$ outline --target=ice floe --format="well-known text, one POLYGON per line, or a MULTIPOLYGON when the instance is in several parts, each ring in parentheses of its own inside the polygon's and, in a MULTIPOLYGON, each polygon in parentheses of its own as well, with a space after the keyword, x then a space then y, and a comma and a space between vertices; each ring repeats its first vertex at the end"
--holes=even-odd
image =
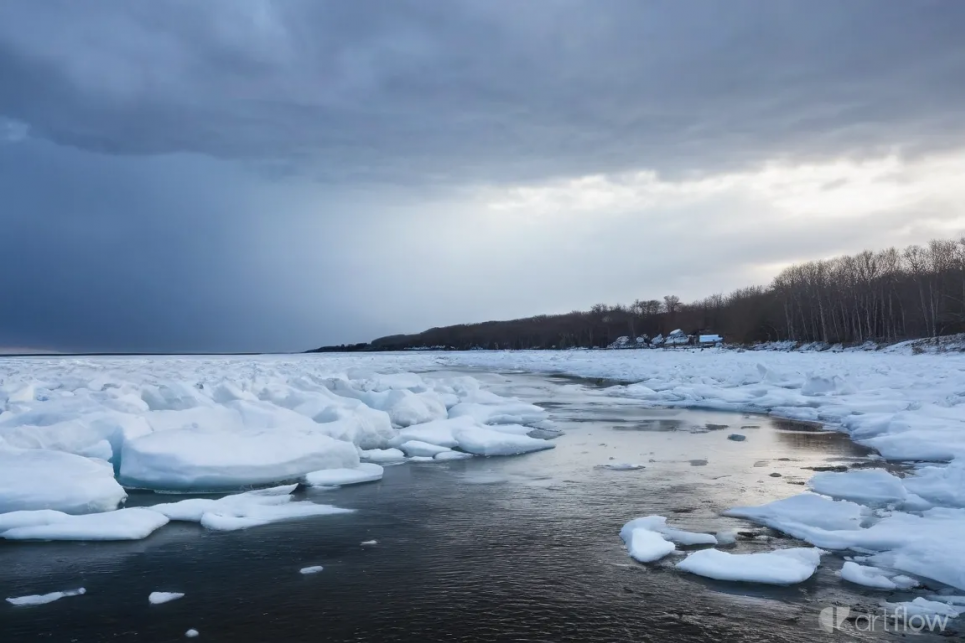
POLYGON ((280 429, 248 430, 232 432, 218 430, 181 429, 156 432, 124 444, 119 479, 127 486, 157 490, 200 491, 234 490, 241 487, 297 479, 306 474, 323 469, 354 468, 359 464, 358 450, 353 444, 335 439, 323 434, 302 433, 280 429))
POLYGON ((325 469, 308 473, 304 478, 306 484, 317 487, 328 486, 337 487, 381 480, 384 473, 384 468, 377 464, 364 462, 353 468, 325 469))
POLYGON ((791 585, 805 581, 813 575, 820 563, 823 551, 816 548, 790 548, 761 553, 735 554, 714 549, 707 549, 694 552, 676 565, 677 569, 716 580, 783 585, 791 585))
POLYGON ((185 593, 171 592, 152 592, 148 598, 150 604, 157 605, 177 600, 184 597, 185 593))
POLYGON ((917 581, 906 576, 875 567, 863 565, 847 560, 840 571, 841 578, 849 582, 871 588, 885 590, 911 589, 920 585, 917 581))
MULTIPOLYGON (((114 512, 127 497, 123 487, 181 493, 229 493, 257 487, 301 481, 309 485, 333 486, 378 479, 383 464, 450 461, 478 455, 514 455, 553 447, 551 442, 528 436, 532 424, 546 421, 547 413, 538 407, 486 391, 475 378, 459 375, 428 378, 399 368, 392 360, 310 356, 250 358, 92 358, 6 359, 0 362, 0 520, 7 537, 69 537, 68 529, 79 529, 75 537, 132 538, 150 531, 158 516, 134 526, 132 518, 147 514, 114 512), (109 517, 81 523, 68 521, 58 514, 9 515, 16 512, 52 510, 66 514, 111 513, 109 517)), ((286 499, 277 504, 247 497, 220 500, 196 499, 159 505, 155 513, 193 519, 210 528, 233 528, 341 510, 286 499)))
POLYGON ((195 629, 190 629, 185 632, 185 636, 188 638, 195 638, 199 636, 199 631, 195 629))
POLYGON ((305 501, 296 502, 290 494, 295 490, 296 484, 226 496, 219 499, 188 499, 172 503, 164 503, 151 506, 149 510, 163 515, 171 520, 197 522, 210 530, 231 531, 301 518, 349 513, 353 510, 305 501))
POLYGON ((15 606, 32 606, 41 605, 53 602, 65 597, 79 596, 87 593, 83 587, 76 589, 56 592, 40 595, 33 595, 6 599, 7 602, 15 606))
POLYGON ((621 530, 620 535, 627 547, 630 556, 639 562, 649 563, 658 560, 675 551, 677 544, 685 546, 700 545, 714 545, 718 543, 717 538, 710 534, 686 531, 671 527, 666 524, 667 518, 660 516, 654 515, 635 519, 625 524, 621 530))
POLYGON ((322 566, 311 566, 300 569, 300 574, 305 575, 311 575, 316 574, 323 571, 324 567, 322 566))
POLYGON ((839 473, 835 472, 823 472, 815 474, 808 483, 808 487, 814 492, 837 499, 848 500, 868 506, 882 506, 900 504, 907 500, 908 494, 901 479, 883 470, 869 469, 839 473))
POLYGON ((112 466, 104 461, 54 450, 7 448, 0 447, 0 514, 12 511, 50 509, 72 514, 80 514, 114 510, 128 496, 123 488, 115 481, 112 466))
POLYGON ((47 510, 15 512, 0 515, 0 538, 11 540, 80 541, 84 540, 95 541, 138 540, 145 538, 158 529, 168 523, 168 518, 158 512, 142 508, 127 508, 114 511, 82 515, 73 515, 47 510))

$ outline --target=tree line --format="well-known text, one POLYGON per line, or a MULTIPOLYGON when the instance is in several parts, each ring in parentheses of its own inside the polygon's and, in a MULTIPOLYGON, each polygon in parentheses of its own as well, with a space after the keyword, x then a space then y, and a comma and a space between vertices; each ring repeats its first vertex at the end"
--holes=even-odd
POLYGON ((494 321, 434 328, 414 335, 396 335, 349 347, 326 347, 316 350, 393 350, 423 348, 465 349, 553 349, 607 347, 620 337, 654 337, 679 328, 688 333, 721 333, 727 342, 745 344, 773 341, 820 342, 828 344, 856 344, 869 341, 890 342, 913 338, 932 337, 965 331, 965 237, 955 240, 937 240, 901 249, 891 248, 793 265, 783 270, 768 286, 752 286, 688 303, 671 294, 658 299, 637 300, 628 305, 595 304, 590 310, 504 321, 494 321))

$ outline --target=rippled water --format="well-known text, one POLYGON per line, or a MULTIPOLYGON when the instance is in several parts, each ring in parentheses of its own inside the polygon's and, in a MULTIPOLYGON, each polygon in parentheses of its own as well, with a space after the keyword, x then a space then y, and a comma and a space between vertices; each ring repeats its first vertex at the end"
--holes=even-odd
MULTIPOLYGON (((180 641, 189 627, 200 631, 202 641, 249 642, 400 641, 790 641, 837 640, 818 629, 817 613, 828 604, 876 603, 881 594, 864 596, 832 575, 841 562, 830 556, 814 579, 789 589, 715 582, 676 572, 673 557, 651 567, 632 563, 617 535, 622 524, 635 517, 655 513, 669 516, 675 527, 706 531, 739 528, 774 537, 774 533, 717 514, 730 506, 759 503, 797 493, 816 467, 861 463, 868 454, 839 434, 817 431, 811 426, 735 414, 650 410, 562 379, 515 375, 485 377, 492 388, 548 407, 565 432, 555 450, 521 457, 388 467, 383 482, 329 492, 310 490, 305 497, 359 510, 353 513, 226 533, 208 532, 194 525, 172 524, 141 543, 0 544, 0 595, 16 596, 85 586, 88 594, 31 609, 0 605, 0 642, 30 641, 180 641), (185 599, 150 607, 146 596, 156 590, 185 592, 185 599), (641 470, 613 471, 602 467, 617 462, 643 463, 641 470), (323 564, 323 573, 304 576, 299 569, 323 564), (735 432, 748 436, 743 443, 726 439, 735 432)), ((737 546, 740 552, 787 546, 793 541, 745 539, 737 546)), ((151 504, 155 495, 133 495, 129 504, 151 504)))

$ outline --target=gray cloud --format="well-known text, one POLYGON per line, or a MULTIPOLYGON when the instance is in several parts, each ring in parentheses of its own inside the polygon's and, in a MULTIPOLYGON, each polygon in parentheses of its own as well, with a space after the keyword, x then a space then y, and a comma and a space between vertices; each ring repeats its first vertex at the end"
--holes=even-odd
POLYGON ((278 2, 264 0, 35 2, 0 2, 0 265, 5 290, 0 310, 0 345, 77 350, 293 350, 455 322, 522 315, 676 292, 688 298, 758 280, 760 264, 924 239, 955 223, 950 211, 926 212, 912 208, 848 221, 742 223, 739 214, 761 206, 727 199, 659 212, 532 222, 494 217, 473 198, 475 187, 651 168, 670 178, 736 170, 777 158, 795 162, 900 151, 909 156, 962 147, 965 128, 960 106, 965 103, 965 5, 954 2, 724 0, 691 3, 629 0, 278 2))
POLYGON ((406 0, 386 2, 238 1, 129 3, 122 1, 11 3, 0 6, 0 74, 6 79, 0 112, 30 124, 36 133, 59 143, 114 153, 145 154, 185 151, 262 161, 329 179, 516 180, 644 166, 673 171, 701 170, 755 161, 778 154, 815 155, 862 153, 896 145, 911 151, 938 147, 964 133, 959 107, 965 100, 965 50, 961 43, 965 6, 955 2, 733 0, 695 3, 608 0, 516 2, 406 0))

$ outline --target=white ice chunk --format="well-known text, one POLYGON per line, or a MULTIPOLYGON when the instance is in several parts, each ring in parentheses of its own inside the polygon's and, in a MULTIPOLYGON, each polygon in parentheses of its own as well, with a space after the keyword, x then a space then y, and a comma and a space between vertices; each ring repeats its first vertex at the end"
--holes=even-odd
POLYGON ((357 449, 353 444, 333 439, 327 435, 287 431, 283 429, 226 431, 184 430, 159 431, 124 444, 120 476, 123 483, 129 486, 159 490, 200 491, 216 491, 297 479, 308 473, 322 469, 353 468, 360 464, 357 449))
POLYGON ((448 414, 449 418, 470 417, 480 424, 533 424, 547 419, 548 413, 540 407, 527 403, 507 400, 503 403, 497 404, 483 404, 472 402, 463 402, 452 407, 448 414))
POLYGON ((45 604, 53 602, 65 597, 78 596, 87 593, 83 587, 78 589, 56 592, 40 595, 33 595, 14 598, 7 598, 6 601, 15 606, 32 606, 45 604))
POLYGON ((328 486, 342 486, 382 480, 384 469, 381 465, 371 463, 360 463, 357 467, 321 470, 306 474, 305 479, 306 484, 317 487, 328 486))
POLYGON ((508 456, 555 448, 554 444, 548 441, 523 435, 517 435, 499 432, 488 428, 476 427, 455 430, 454 434, 461 450, 477 455, 490 456, 508 456))
POLYGON ((784 585, 789 585, 803 582, 812 576, 819 565, 823 551, 815 548, 792 548, 763 553, 734 554, 713 549, 700 550, 690 555, 675 566, 680 570, 717 580, 784 585))
POLYGON ((0 513, 27 510, 50 509, 72 514, 81 514, 114 510, 128 495, 116 481, 112 467, 106 462, 54 450, 0 448, 0 513))
MULTIPOLYGON (((168 518, 154 511, 141 508, 127 508, 115 511, 77 516, 66 514, 54 519, 51 513, 47 511, 40 512, 39 520, 25 526, 13 527, 0 533, 0 537, 11 540, 69 540, 88 541, 138 540, 145 538, 168 522, 168 518)), ((28 512, 18 512, 18 520, 25 521, 29 520, 28 512)))
POLYGON ((948 466, 930 466, 921 468, 912 476, 907 477, 903 481, 905 489, 933 504, 952 507, 965 507, 965 463, 954 463, 948 466))
POLYGON ((645 465, 634 463, 615 462, 601 465, 602 468, 618 471, 627 471, 644 469, 645 465))
POLYGON ((437 420, 400 429, 398 439, 400 443, 409 440, 414 440, 443 447, 452 448, 458 446, 458 442, 453 434, 453 430, 476 427, 478 423, 471 417, 466 416, 449 419, 437 420))
POLYGON ((466 459, 474 457, 473 454, 456 451, 446 451, 438 453, 434 456, 434 460, 439 461, 448 461, 466 459))
POLYGON ((185 632, 185 636, 188 638, 195 638, 199 636, 199 634, 198 630, 194 629, 190 629, 185 632))
POLYGON ((894 590, 898 588, 897 584, 889 578, 889 574, 886 571, 876 567, 860 565, 854 562, 847 561, 842 568, 840 574, 842 579, 852 583, 876 589, 889 590, 894 590))
POLYGON ((161 604, 177 600, 184 597, 185 593, 169 592, 152 592, 148 598, 150 604, 155 605, 161 604))
POLYGON ((433 457, 438 454, 450 450, 450 449, 425 442, 414 440, 410 440, 401 444, 399 447, 408 457, 420 456, 425 457, 433 457))
POLYGON ((959 616, 963 610, 951 605, 942 602, 929 600, 922 597, 919 597, 909 602, 898 602, 894 603, 886 602, 882 603, 883 607, 891 611, 901 619, 906 621, 914 617, 944 616, 946 617, 955 618, 959 616))
POLYGON ((639 562, 647 563, 656 561, 675 551, 676 546, 656 532, 646 529, 633 529, 624 538, 630 556, 639 562))
POLYGON ((875 469, 867 469, 840 473, 834 472, 824 472, 815 474, 808 483, 809 488, 814 492, 837 499, 848 500, 870 506, 882 506, 901 503, 907 498, 907 493, 901 479, 883 470, 875 469))
POLYGON ((316 574, 324 570, 324 566, 310 566, 301 569, 299 574, 305 575, 309 575, 316 574))
POLYGON ((298 485, 289 485, 268 489, 260 490, 227 496, 219 499, 189 499, 177 502, 154 505, 150 509, 166 516, 173 520, 196 522, 209 529, 227 531, 252 527, 299 518, 352 512, 353 510, 343 509, 329 505, 316 504, 306 501, 294 502, 290 494, 298 485))
POLYGON ((405 455, 401 450, 395 448, 379 449, 362 450, 359 457, 363 460, 375 463, 380 463, 384 464, 401 462, 405 460, 405 455))
POLYGON ((853 541, 847 532, 860 529, 862 520, 867 514, 869 510, 849 501, 836 501, 812 494, 802 494, 772 502, 759 507, 738 507, 725 511, 723 515, 745 518, 778 530, 821 547, 832 549, 848 549, 853 541))
POLYGON ((717 538, 712 534, 685 531, 671 527, 666 524, 667 518, 662 516, 652 515, 646 517, 638 518, 626 523, 621 530, 621 537, 626 541, 630 533, 639 529, 645 529, 659 534, 666 539, 678 544, 686 546, 699 545, 717 545, 717 538))
POLYGON ((364 541, 359 544, 362 546, 372 546, 376 545, 378 541, 376 540, 367 540, 369 541, 364 541))

